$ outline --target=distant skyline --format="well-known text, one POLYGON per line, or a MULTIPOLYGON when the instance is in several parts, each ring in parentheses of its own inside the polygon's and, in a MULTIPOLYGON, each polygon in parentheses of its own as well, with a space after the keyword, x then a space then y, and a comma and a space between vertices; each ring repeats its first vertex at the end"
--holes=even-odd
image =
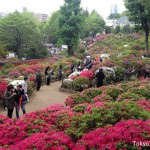
MULTIPOLYGON (((55 11, 59 10, 60 6, 61 6, 64 4, 64 0, 28 0, 0 0, 0 12, 4 12, 6 13, 10 12, 14 12, 15 10, 22 11, 23 7, 27 7, 27 10, 36 13, 45 13, 49 15, 55 11)), ((95 9, 103 18, 107 18, 110 14, 111 5, 116 4, 117 4, 118 8, 118 12, 120 13, 125 10, 124 4, 123 0, 81 0, 81 8, 82 6, 85 10, 87 8, 89 12, 90 12, 95 9)))

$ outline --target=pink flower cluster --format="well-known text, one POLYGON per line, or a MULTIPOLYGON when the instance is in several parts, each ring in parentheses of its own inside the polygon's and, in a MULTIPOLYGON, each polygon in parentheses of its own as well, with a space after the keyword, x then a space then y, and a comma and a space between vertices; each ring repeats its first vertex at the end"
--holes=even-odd
POLYGON ((27 68, 29 69, 27 69, 24 71, 23 72, 24 75, 35 74, 36 73, 35 70, 31 69, 27 68))
POLYGON ((53 132, 51 133, 47 133, 49 134, 43 133, 39 133, 33 134, 29 137, 24 140, 23 140, 19 142, 15 145, 9 147, 10 150, 23 150, 27 149, 31 150, 35 149, 42 150, 50 150, 48 149, 55 150, 61 150, 72 149, 75 145, 75 143, 71 141, 71 139, 66 135, 62 132, 53 132))
POLYGON ((93 72, 90 70, 89 71, 85 71, 81 72, 80 76, 83 76, 88 78, 89 79, 94 79, 94 77, 95 77, 93 72))
POLYGON ((5 91, 7 87, 7 82, 4 80, 0 80, 0 97, 3 96, 5 91))
POLYGON ((86 113, 87 112, 91 114, 92 112, 92 108, 95 107, 97 108, 102 107, 104 106, 104 102, 97 102, 93 104, 89 104, 86 109, 86 113))
POLYGON ((15 78, 20 77, 18 76, 22 76, 21 75, 20 71, 16 69, 12 69, 10 73, 9 74, 9 75, 14 77, 15 78))
POLYGON ((120 147, 118 148, 124 150, 127 149, 123 146, 127 145, 126 146, 131 149, 134 147, 135 147, 133 141, 137 141, 138 142, 140 141, 145 142, 149 142, 150 138, 149 136, 150 134, 150 120, 145 121, 137 120, 129 120, 125 122, 123 121, 118 122, 116 125, 105 128, 98 128, 97 130, 93 131, 90 132, 84 135, 77 143, 74 149, 72 150, 79 150, 96 149, 100 149, 117 150, 118 145, 120 147))

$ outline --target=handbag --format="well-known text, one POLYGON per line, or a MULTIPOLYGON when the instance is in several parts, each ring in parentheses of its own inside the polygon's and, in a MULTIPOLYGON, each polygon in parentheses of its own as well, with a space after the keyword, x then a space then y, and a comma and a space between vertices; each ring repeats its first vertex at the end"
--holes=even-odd
POLYGON ((22 100, 23 102, 27 102, 28 99, 26 95, 24 95, 26 94, 22 95, 22 100))

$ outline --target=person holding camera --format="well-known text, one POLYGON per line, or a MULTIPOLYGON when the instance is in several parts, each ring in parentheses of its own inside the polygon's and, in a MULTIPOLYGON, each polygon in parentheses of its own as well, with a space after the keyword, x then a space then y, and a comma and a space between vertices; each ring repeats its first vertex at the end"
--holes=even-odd
POLYGON ((15 102, 14 95, 15 97, 16 93, 14 93, 14 86, 11 84, 10 83, 7 87, 5 94, 6 105, 7 109, 7 116, 10 118, 12 118, 13 110, 15 106, 15 102))
MULTIPOLYGON (((20 106, 23 112, 23 114, 26 114, 25 105, 26 103, 23 97, 25 97, 24 90, 23 91, 22 85, 18 85, 17 88, 16 90, 15 88, 15 92, 16 94, 14 98, 15 98, 16 112, 16 116, 18 120, 19 116, 19 112, 20 106)), ((27 102, 27 99, 26 100, 27 102)))

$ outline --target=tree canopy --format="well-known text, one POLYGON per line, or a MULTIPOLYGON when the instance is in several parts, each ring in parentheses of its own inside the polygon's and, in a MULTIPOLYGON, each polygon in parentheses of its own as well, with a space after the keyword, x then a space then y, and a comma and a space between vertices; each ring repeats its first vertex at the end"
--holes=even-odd
POLYGON ((24 57, 26 56, 30 58, 30 53, 29 51, 34 48, 37 51, 35 52, 40 51, 39 53, 40 53, 39 57, 43 56, 46 54, 46 50, 43 45, 40 38, 40 32, 38 27, 36 23, 36 20, 32 14, 27 12, 25 12, 21 13, 17 11, 15 12, 10 14, 0 20, 0 40, 4 42, 6 45, 7 49, 13 51, 20 57, 24 57), (42 45, 39 47, 43 47, 43 48, 38 50, 39 45, 42 45))
MULTIPOLYGON (((123 0, 125 1, 125 5, 129 12, 128 15, 130 20, 134 22, 136 26, 138 26, 144 30, 145 34, 146 50, 148 50, 148 39, 149 35, 150 21, 150 6, 149 8, 150 4, 150 1, 148 0, 123 0)), ((147 51, 148 55, 150 55, 149 51, 147 51)))
POLYGON ((87 38, 87 36, 91 36, 95 37, 97 33, 102 33, 104 31, 105 23, 104 19, 94 10, 88 15, 90 16, 86 17, 84 25, 83 33, 87 38))
POLYGON ((82 21, 81 10, 80 6, 81 0, 64 0, 65 2, 65 4, 61 7, 60 12, 61 15, 59 19, 59 34, 60 38, 59 40, 64 44, 68 45, 68 55, 74 55, 74 50, 73 50, 78 43, 79 41, 79 34, 81 30, 81 25, 82 21))

